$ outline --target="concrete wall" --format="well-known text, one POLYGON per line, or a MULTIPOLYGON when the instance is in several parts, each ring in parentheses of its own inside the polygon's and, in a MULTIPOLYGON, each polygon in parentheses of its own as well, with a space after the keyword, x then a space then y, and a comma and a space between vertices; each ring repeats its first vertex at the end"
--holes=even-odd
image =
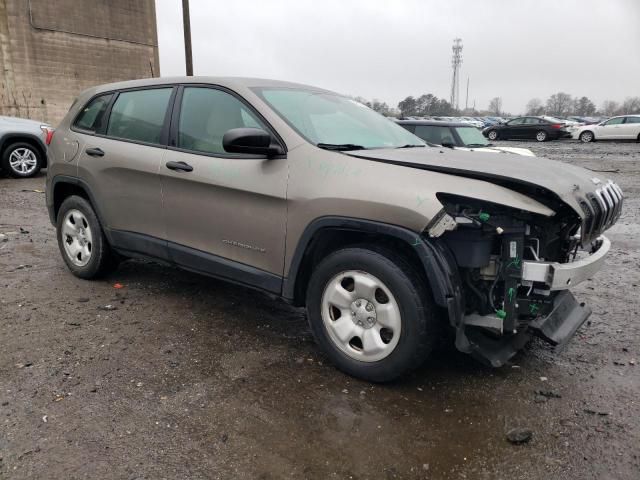
POLYGON ((123 80, 159 76, 155 0, 0 0, 0 66, 2 70, 2 84, 0 88, 0 115, 20 116, 56 124, 64 115, 79 92, 94 85, 123 80))

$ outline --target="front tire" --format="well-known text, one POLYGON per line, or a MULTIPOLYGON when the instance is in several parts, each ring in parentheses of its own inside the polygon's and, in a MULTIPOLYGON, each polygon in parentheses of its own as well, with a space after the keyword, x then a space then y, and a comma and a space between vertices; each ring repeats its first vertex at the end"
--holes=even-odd
POLYGON ((384 382, 393 380, 423 363, 433 347, 437 329, 437 316, 431 295, 423 279, 403 257, 386 250, 374 250, 363 247, 350 247, 332 253, 315 268, 309 283, 306 301, 310 327, 317 342, 337 367, 352 376, 374 382, 384 382))
POLYGON ((492 130, 488 132, 487 136, 490 140, 494 141, 498 139, 499 136, 497 131, 493 130, 492 130))
POLYGON ((580 134, 579 138, 581 142, 586 143, 587 143, 591 142, 595 140, 594 135, 591 131, 585 131, 580 134))
POLYGON ((543 142, 547 140, 547 133, 543 130, 536 132, 536 137, 535 137, 538 142, 543 142))
POLYGON ((6 171, 12 176, 18 178, 27 178, 35 176, 40 170, 43 164, 42 154, 31 144, 24 142, 17 142, 10 145, 3 151, 1 164, 2 169, 6 171))
POLYGON ((85 279, 91 279, 100 277, 111 271, 117 266, 117 257, 111 250, 95 212, 87 200, 78 196, 70 196, 64 200, 57 214, 57 236, 59 248, 63 258, 68 267, 75 276, 85 279))

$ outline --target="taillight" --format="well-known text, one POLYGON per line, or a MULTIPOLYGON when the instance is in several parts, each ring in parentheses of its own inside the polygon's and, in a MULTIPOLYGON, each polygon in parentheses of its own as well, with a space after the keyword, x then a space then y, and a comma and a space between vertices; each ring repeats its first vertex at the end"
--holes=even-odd
POLYGON ((40 127, 42 131, 45 136, 45 143, 48 147, 49 146, 52 140, 53 136, 55 132, 55 129, 45 125, 40 126, 40 127))
POLYGON ((550 128, 559 129, 564 127, 564 125, 562 124, 554 124, 550 126, 552 127, 550 128))

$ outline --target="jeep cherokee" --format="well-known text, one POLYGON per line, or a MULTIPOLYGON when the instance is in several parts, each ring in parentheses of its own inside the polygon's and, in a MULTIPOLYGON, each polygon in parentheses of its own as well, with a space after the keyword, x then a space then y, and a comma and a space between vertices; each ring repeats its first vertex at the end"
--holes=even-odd
POLYGON ((186 77, 139 80, 101 86, 82 93, 59 126, 50 144, 46 202, 63 258, 74 275, 87 280, 105 274, 125 257, 155 258, 187 269, 279 295, 297 306, 305 306, 314 337, 335 364, 349 374, 372 381, 388 381, 419 365, 428 356, 438 335, 451 331, 457 348, 492 366, 502 366, 535 334, 554 345, 563 347, 590 314, 590 308, 576 301, 569 288, 591 277, 602 265, 611 243, 602 234, 619 218, 624 195, 613 181, 596 179, 588 170, 549 160, 429 147, 417 136, 352 99, 318 88, 276 81, 235 78, 186 77))

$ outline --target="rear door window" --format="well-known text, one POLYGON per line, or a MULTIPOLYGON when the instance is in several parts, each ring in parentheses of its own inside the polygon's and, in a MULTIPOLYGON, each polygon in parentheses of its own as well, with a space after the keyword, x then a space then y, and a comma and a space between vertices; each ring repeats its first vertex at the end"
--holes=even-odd
POLYGON ((626 117, 626 119, 625 123, 628 124, 640 124, 640 117, 634 116, 632 117, 626 117))
POLYGON ((113 105, 106 134, 112 137, 152 144, 159 144, 167 108, 171 94, 171 87, 121 92, 113 105))
POLYGON ((113 94, 107 94, 95 98, 87 104, 76 118, 74 125, 75 128, 93 132, 99 131, 106 111, 113 94))
POLYGON ((428 142, 440 145, 447 143, 454 144, 453 136, 450 127, 446 126, 417 125, 414 134, 428 142))

